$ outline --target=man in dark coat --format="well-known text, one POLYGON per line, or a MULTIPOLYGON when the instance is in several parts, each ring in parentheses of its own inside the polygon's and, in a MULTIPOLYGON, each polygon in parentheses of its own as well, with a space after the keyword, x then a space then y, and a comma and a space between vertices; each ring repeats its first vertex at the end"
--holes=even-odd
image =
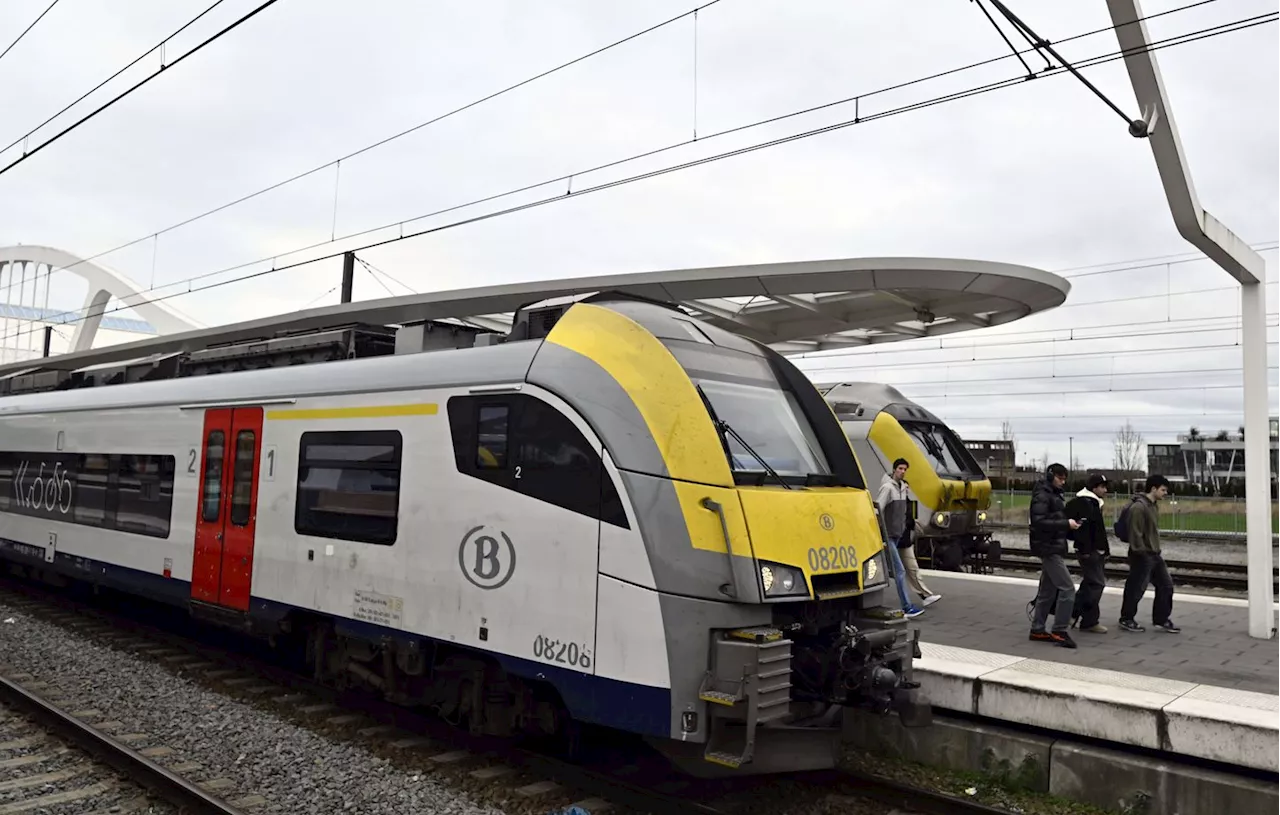
POLYGON ((1110 554, 1106 525, 1102 510, 1108 489, 1107 479, 1099 473, 1093 473, 1087 478, 1085 488, 1081 490, 1065 506, 1066 517, 1079 520, 1083 524, 1072 533, 1076 555, 1081 568, 1082 580, 1076 595, 1072 617, 1072 627, 1079 625, 1080 630, 1095 633, 1107 633, 1108 629, 1099 622, 1100 613, 1099 604, 1106 584, 1105 563, 1110 554))
POLYGON ((1075 648, 1076 644, 1069 634, 1068 629, 1075 600, 1075 586, 1064 559, 1068 552, 1068 534, 1080 528, 1079 522, 1066 515, 1063 488, 1067 478, 1067 470, 1062 464, 1054 463, 1048 467, 1045 478, 1035 484, 1031 501, 1029 539, 1031 553, 1041 559, 1042 571, 1035 603, 1030 636, 1030 640, 1052 643, 1069 648, 1075 648), (1054 609, 1054 624, 1051 632, 1044 629, 1050 609, 1054 609))

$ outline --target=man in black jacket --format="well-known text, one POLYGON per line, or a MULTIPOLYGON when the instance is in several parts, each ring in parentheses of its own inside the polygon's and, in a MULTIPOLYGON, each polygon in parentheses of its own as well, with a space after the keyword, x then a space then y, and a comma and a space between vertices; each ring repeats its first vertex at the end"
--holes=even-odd
POLYGON ((1045 478, 1035 484, 1031 501, 1029 539, 1031 553, 1042 560, 1042 572, 1035 604, 1030 636, 1030 640, 1052 643, 1074 649, 1077 645, 1067 632, 1075 600, 1075 585, 1063 558, 1068 552, 1068 534, 1080 528, 1081 524, 1066 515, 1063 488, 1067 478, 1067 470, 1063 465, 1055 463, 1049 466, 1045 478), (1044 628, 1050 611, 1055 605, 1053 630, 1048 632, 1044 628))
POLYGON ((1082 573, 1082 581, 1076 595, 1072 617, 1072 628, 1078 623, 1080 630, 1095 633, 1107 633, 1108 629, 1099 622, 1100 613, 1099 604, 1106 584, 1105 563, 1110 554, 1109 544, 1103 512, 1104 498, 1108 491, 1108 483, 1105 477, 1097 472, 1087 477, 1085 488, 1066 504, 1065 511, 1067 517, 1081 521, 1082 525, 1072 533, 1077 557, 1082 573))

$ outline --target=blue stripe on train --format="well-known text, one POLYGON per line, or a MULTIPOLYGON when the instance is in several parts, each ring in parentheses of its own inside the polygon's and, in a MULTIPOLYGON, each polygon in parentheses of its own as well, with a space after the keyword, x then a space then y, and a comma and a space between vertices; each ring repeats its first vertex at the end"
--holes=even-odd
MULTIPOLYGON (((626 731, 667 738, 670 734, 670 691, 577 672, 544 663, 512 656, 476 650, 497 660, 504 669, 517 676, 543 681, 556 688, 572 716, 577 720, 626 731)), ((190 600, 190 582, 59 552, 53 565, 57 572, 88 582, 185 608, 190 600)), ((339 632, 375 641, 387 638, 402 640, 435 640, 427 637, 362 621, 322 614, 332 620, 339 632)), ((319 612, 253 596, 249 613, 255 619, 273 623, 295 610, 315 615, 319 612)), ((44 548, 0 538, 0 553, 13 561, 45 566, 44 548)), ((443 644, 466 648, 457 644, 438 641, 443 644)))

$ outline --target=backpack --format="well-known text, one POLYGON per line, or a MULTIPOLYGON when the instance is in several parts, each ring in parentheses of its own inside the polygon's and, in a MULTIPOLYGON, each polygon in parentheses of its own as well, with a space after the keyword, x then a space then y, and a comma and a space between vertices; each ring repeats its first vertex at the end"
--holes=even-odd
POLYGON ((1113 525, 1113 531, 1116 537, 1121 541, 1125 543, 1129 543, 1129 513, 1137 500, 1135 497, 1121 512, 1113 525))

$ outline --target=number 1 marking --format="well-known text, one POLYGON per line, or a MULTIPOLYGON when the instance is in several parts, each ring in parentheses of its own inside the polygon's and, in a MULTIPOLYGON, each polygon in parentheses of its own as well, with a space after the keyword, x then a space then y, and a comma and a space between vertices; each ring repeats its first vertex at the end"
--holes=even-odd
POLYGON ((273 481, 275 476, 276 452, 276 447, 273 445, 263 445, 264 455, 264 467, 263 480, 268 481, 273 481))

